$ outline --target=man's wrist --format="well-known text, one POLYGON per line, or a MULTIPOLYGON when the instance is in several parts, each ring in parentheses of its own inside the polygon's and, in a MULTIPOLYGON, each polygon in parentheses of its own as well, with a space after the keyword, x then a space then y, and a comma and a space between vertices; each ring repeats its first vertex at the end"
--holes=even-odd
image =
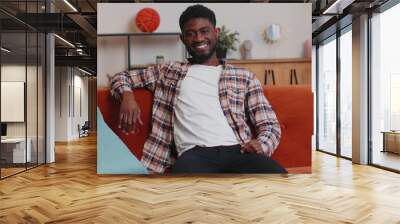
POLYGON ((135 99, 133 94, 132 91, 128 91, 127 90, 123 91, 121 95, 122 95, 122 100, 125 100, 131 98, 134 100, 135 99))
POLYGON ((270 154, 272 155, 274 151, 275 150, 273 150, 267 145, 262 142, 263 141, 258 140, 258 141, 261 145, 262 150, 265 156, 266 155, 268 156, 270 154))

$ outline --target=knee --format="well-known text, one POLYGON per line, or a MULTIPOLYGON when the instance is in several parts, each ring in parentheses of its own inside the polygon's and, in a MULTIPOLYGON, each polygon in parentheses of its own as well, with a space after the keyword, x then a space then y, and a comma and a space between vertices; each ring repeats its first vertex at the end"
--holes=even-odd
POLYGON ((288 173, 286 169, 280 164, 276 161, 271 159, 269 159, 272 165, 271 169, 273 173, 288 173))

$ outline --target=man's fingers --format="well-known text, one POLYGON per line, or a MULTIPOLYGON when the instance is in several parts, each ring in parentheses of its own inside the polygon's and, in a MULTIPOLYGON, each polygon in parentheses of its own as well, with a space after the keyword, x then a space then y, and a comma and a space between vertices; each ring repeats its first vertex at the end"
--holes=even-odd
POLYGON ((271 157, 274 151, 264 146, 259 142, 256 140, 251 140, 251 141, 247 143, 243 146, 241 150, 242 152, 255 153, 266 156, 271 157))
POLYGON ((134 125, 134 133, 138 133, 140 129, 139 128, 140 125, 143 125, 143 121, 142 121, 140 116, 140 112, 139 110, 136 114, 135 112, 134 125))
POLYGON ((268 149, 266 153, 267 156, 270 157, 272 156, 273 152, 272 150, 268 149))
POLYGON ((123 119, 124 115, 124 114, 121 110, 119 119, 119 123, 118 127, 121 128, 122 128, 123 119))
POLYGON ((143 125, 143 121, 141 119, 141 113, 139 110, 138 115, 138 120, 137 120, 140 125, 143 125))
POLYGON ((125 131, 125 129, 124 116, 125 116, 124 113, 121 113, 120 126, 123 132, 125 131))
POLYGON ((132 123, 131 113, 127 112, 129 113, 125 113, 123 123, 124 121, 124 132, 127 133, 129 132, 129 127, 132 123))
POLYGON ((264 154, 264 151, 262 150, 261 143, 260 145, 257 141, 253 140, 247 143, 243 146, 242 151, 250 153, 264 154))
POLYGON ((130 114, 124 113, 123 120, 122 119, 123 124, 127 125, 126 124, 128 123, 128 119, 129 115, 130 114))
POLYGON ((143 122, 139 116, 138 121, 138 123, 141 125, 143 125, 143 122))
POLYGON ((132 132, 134 128, 133 129, 133 124, 129 124, 128 126, 127 124, 127 134, 132 133, 132 132))
POLYGON ((250 152, 248 153, 253 152, 252 146, 248 143, 244 145, 242 149, 244 152, 250 152))
POLYGON ((125 121, 125 116, 127 115, 124 115, 121 122, 121 128, 124 133, 126 133, 127 125, 127 123, 125 121))
POLYGON ((124 112, 126 113, 121 112, 120 115, 119 124, 119 128, 122 129, 123 132, 127 134, 130 133, 134 133, 139 131, 139 125, 143 125, 143 122, 140 117, 140 112, 141 111, 137 112, 131 111, 133 112, 124 112))
POLYGON ((258 142, 254 141, 252 142, 251 143, 251 144, 257 154, 264 154, 264 153, 261 146, 258 142))
POLYGON ((131 111, 128 115, 127 123, 128 125, 132 125, 134 120, 133 121, 134 115, 133 111, 132 113, 131 111))
POLYGON ((137 117, 136 115, 140 109, 137 104, 132 93, 133 92, 125 91, 123 94, 120 109, 119 126, 122 130, 124 132, 130 132, 137 127, 135 127, 135 126, 137 122, 137 117))
POLYGON ((130 115, 130 121, 127 125, 127 134, 128 134, 132 133, 133 128, 135 120, 134 122, 134 112, 131 112, 130 115))
POLYGON ((136 133, 138 128, 138 122, 139 116, 139 112, 134 112, 133 121, 132 133, 136 133))
POLYGON ((136 133, 137 126, 137 122, 133 122, 135 123, 131 126, 131 133, 134 134, 136 133))
POLYGON ((126 115, 127 117, 125 125, 125 133, 128 134, 129 134, 130 130, 131 130, 132 122, 132 112, 128 112, 126 115))
POLYGON ((128 134, 130 132, 132 123, 132 113, 127 112, 127 113, 124 114, 123 123, 123 130, 125 134, 128 134))
POLYGON ((131 113, 127 113, 126 115, 125 113, 125 120, 124 118, 125 126, 125 130, 126 134, 128 134, 130 130, 130 127, 131 125, 129 121, 131 119, 130 116, 131 118, 131 113))

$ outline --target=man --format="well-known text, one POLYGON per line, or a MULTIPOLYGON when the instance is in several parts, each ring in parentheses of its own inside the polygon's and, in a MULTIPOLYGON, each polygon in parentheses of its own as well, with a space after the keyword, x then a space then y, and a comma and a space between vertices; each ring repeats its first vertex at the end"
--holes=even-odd
POLYGON ((216 47, 219 31, 216 27, 215 13, 202 5, 195 5, 187 8, 180 16, 179 23, 182 33, 181 38, 191 56, 188 63, 170 63, 147 68, 143 70, 118 73, 112 79, 112 95, 121 99, 120 120, 120 127, 127 132, 135 132, 142 123, 140 116, 140 110, 132 93, 133 88, 146 88, 153 92, 152 130, 144 146, 141 162, 150 172, 163 173, 168 167, 174 173, 286 173, 286 170, 270 158, 280 141, 281 130, 275 114, 265 97, 259 82, 254 74, 245 69, 237 68, 220 61, 216 55, 216 47), (254 128, 256 136, 253 140, 250 125, 254 128))

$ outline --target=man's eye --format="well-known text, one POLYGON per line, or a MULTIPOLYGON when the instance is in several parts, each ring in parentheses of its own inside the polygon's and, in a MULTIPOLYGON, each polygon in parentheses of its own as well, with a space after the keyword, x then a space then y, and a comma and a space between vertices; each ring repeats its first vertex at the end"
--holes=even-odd
POLYGON ((201 33, 204 34, 208 34, 210 32, 207 28, 207 30, 201 30, 201 33))
POLYGON ((190 37, 194 36, 194 33, 192 32, 186 32, 185 35, 186 37, 190 37))

